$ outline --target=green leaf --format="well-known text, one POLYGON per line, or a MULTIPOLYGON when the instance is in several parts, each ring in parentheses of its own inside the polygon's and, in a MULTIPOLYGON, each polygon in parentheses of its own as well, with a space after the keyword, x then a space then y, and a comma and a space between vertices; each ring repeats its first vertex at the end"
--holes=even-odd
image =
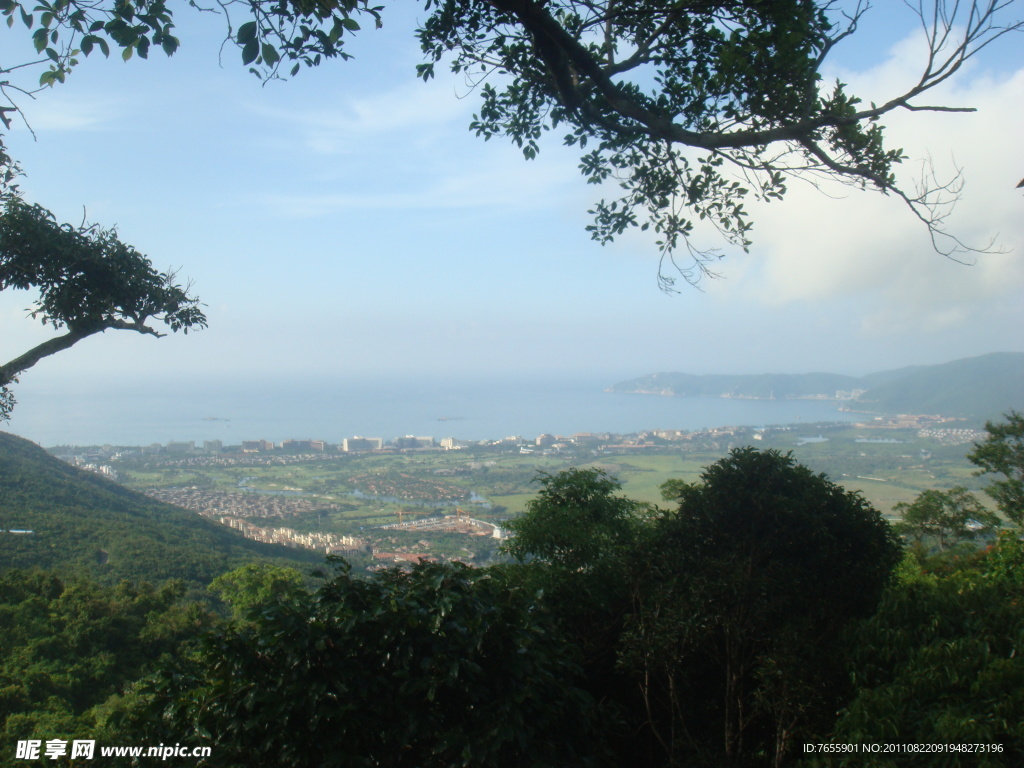
POLYGON ((259 54, 259 43, 254 39, 250 39, 244 46, 242 52, 242 61, 244 65, 249 64, 256 60, 259 54))
POLYGON ((360 29, 360 25, 354 19, 350 18, 346 18, 341 21, 347 30, 353 31, 357 31, 360 29))
POLYGON ((236 37, 237 42, 240 44, 244 44, 250 41, 255 40, 257 31, 257 25, 255 21, 250 21, 241 25, 238 30, 236 37))
POLYGON ((328 35, 328 38, 331 43, 335 43, 339 40, 345 29, 341 19, 335 19, 334 23, 328 35))

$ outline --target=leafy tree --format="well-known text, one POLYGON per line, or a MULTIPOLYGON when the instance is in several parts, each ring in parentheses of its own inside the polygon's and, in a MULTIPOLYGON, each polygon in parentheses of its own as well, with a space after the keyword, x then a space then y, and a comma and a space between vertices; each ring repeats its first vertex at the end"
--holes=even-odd
POLYGON ((1002 524, 998 516, 988 511, 974 495, 964 487, 958 486, 947 491, 925 490, 911 503, 901 502, 894 506, 894 510, 903 518, 896 528, 897 532, 910 536, 920 545, 924 537, 934 537, 937 541, 940 552, 952 545, 988 534, 1002 524))
POLYGON ((1005 479, 992 482, 985 490, 995 500, 1000 511, 1018 527, 1024 528, 1024 415, 1012 410, 1002 423, 986 422, 987 437, 981 444, 975 444, 975 449, 968 455, 968 459, 981 469, 976 474, 994 473, 1003 475, 1005 479))
POLYGON ((582 650, 587 689, 595 699, 616 703, 622 726, 607 733, 620 764, 740 766, 785 762, 799 738, 827 732, 844 697, 851 692, 845 680, 847 650, 840 640, 851 620, 871 614, 900 554, 898 542, 881 516, 858 495, 847 492, 777 451, 761 452, 742 448, 707 468, 700 483, 669 482, 665 497, 678 503, 675 511, 654 510, 618 496, 620 484, 600 471, 576 469, 542 479, 542 489, 524 516, 512 523, 517 535, 505 549, 526 562, 516 577, 543 589, 544 598, 571 642, 582 650))
POLYGON ((263 606, 287 596, 294 596, 303 592, 304 582, 303 575, 294 569, 262 563, 251 563, 219 576, 210 583, 208 589, 219 596, 223 601, 231 606, 235 618, 242 618, 263 606))
POLYGON ((539 478, 542 487, 536 498, 528 501, 526 514, 507 525, 513 536, 504 547, 505 552, 520 560, 538 558, 560 569, 576 572, 592 569, 635 544, 643 524, 648 506, 614 494, 621 489, 621 484, 602 470, 573 468, 555 475, 541 474, 539 478))
MULTIPOLYGON (((967 753, 954 751, 929 756, 926 764, 954 768, 964 766, 994 768, 1019 764, 1024 757, 1024 604, 1019 600, 1024 571, 1019 539, 1006 533, 985 556, 944 573, 926 573, 912 556, 899 567, 899 578, 882 599, 877 614, 856 627, 851 636, 853 653, 851 671, 859 693, 843 710, 830 737, 835 743, 918 744, 982 744, 1000 751, 967 753)), ((847 755, 816 761, 815 765, 864 766, 864 755, 847 755)), ((909 757, 877 756, 871 764, 884 768, 906 765, 909 757)))
MULTIPOLYGON (((647 0, 421 0, 426 17, 416 32, 426 61, 417 67, 418 76, 428 80, 441 62, 467 78, 482 100, 471 127, 481 137, 506 136, 534 158, 546 131, 563 131, 563 143, 582 149, 581 170, 589 183, 619 185, 618 198, 597 202, 589 229, 594 239, 607 242, 635 225, 659 233, 663 259, 692 281, 704 273, 713 254, 690 243, 696 221, 710 221, 728 242, 748 248, 751 225, 746 200, 782 198, 791 179, 832 179, 898 196, 928 228, 935 248, 950 255, 967 247, 943 230, 944 213, 959 191, 959 177, 944 185, 927 178, 917 191, 905 190, 895 179, 894 168, 903 158, 902 150, 886 145, 880 119, 897 110, 959 110, 919 103, 922 96, 954 75, 964 63, 993 40, 1022 27, 1003 0, 951 4, 941 0, 916 5, 929 46, 918 80, 893 97, 864 103, 839 82, 824 88, 821 74, 833 49, 856 31, 870 5, 860 2, 848 11, 827 0, 780 0, 773 2, 664 3, 647 0), (681 245, 695 258, 692 264, 674 261, 681 245)), ((30 30, 45 67, 38 81, 43 86, 63 81, 82 55, 119 49, 123 58, 146 57, 154 45, 170 55, 177 49, 173 12, 166 0, 38 1, 30 10, 18 0, 0 0, 0 8, 11 25, 19 18, 30 30)), ((219 4, 227 23, 226 36, 240 48, 242 62, 260 77, 274 78, 290 66, 290 74, 332 58, 348 58, 344 43, 364 19, 379 27, 384 6, 361 0, 315 3, 296 0, 241 0, 219 4)), ((8 100, 0 115, 18 111, 16 86, 4 80, 0 91, 8 100)), ((662 270, 663 286, 670 289, 676 276, 662 270)))
POLYGON ((368 579, 353 578, 344 566, 314 594, 293 593, 274 597, 257 616, 210 633, 196 656, 167 666, 148 686, 152 706, 134 722, 142 729, 141 739, 166 740, 166 733, 195 733, 214 746, 219 766, 475 766, 586 765, 601 754, 595 704, 579 686, 576 652, 556 630, 551 616, 532 594, 518 587, 496 570, 473 569, 459 565, 420 564, 410 572, 389 569, 368 579))
POLYGON ((554 475, 540 473, 541 491, 528 503, 526 512, 507 526, 513 535, 503 546, 503 551, 525 564, 511 572, 519 584, 543 595, 543 603, 551 612, 569 643, 579 651, 587 690, 595 699, 615 705, 617 726, 606 734, 616 754, 647 763, 657 756, 636 733, 643 730, 642 720, 634 716, 643 707, 636 695, 636 679, 619 668, 617 662, 623 626, 631 611, 630 574, 636 551, 643 551, 643 543, 652 533, 653 508, 620 495, 621 484, 602 470, 572 468, 554 475))
POLYGON ((635 609, 623 640, 621 663, 641 684, 650 728, 663 747, 669 765, 741 766, 784 762, 796 741, 827 727, 845 690, 842 631, 854 618, 871 615, 901 553, 898 542, 881 515, 863 499, 796 463, 791 455, 743 447, 707 468, 698 484, 674 483, 665 492, 678 503, 678 510, 661 518, 634 565, 635 609))
POLYGON ((999 535, 996 545, 988 550, 986 562, 986 574, 993 579, 1003 583, 1009 587, 1024 589, 1024 542, 1019 535, 1013 532, 1003 531, 999 535))
POLYGON ((13 191, 0 198, 0 289, 35 290, 39 293, 28 314, 65 333, 49 339, 0 366, 0 419, 5 419, 15 403, 8 387, 19 375, 46 357, 66 349, 84 339, 110 329, 127 330, 158 337, 163 335, 151 323, 158 320, 175 332, 205 327, 206 319, 198 299, 190 293, 190 286, 177 285, 175 272, 160 273, 154 269, 149 259, 119 239, 116 231, 84 224, 78 227, 58 223, 53 214, 41 206, 27 204, 13 191))

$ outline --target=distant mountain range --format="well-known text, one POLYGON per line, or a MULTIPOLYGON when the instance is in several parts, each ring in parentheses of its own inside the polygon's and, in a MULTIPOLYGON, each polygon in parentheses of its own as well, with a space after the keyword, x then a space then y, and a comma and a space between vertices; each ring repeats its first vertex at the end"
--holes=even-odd
POLYGON ((994 353, 931 366, 914 366, 857 377, 826 373, 739 375, 693 375, 682 373, 657 373, 613 385, 606 391, 684 397, 721 397, 763 399, 833 399, 847 402, 851 409, 882 414, 909 413, 985 418, 997 418, 1011 409, 1024 410, 1024 353, 994 353))
POLYGON ((82 575, 110 583, 123 579, 159 582, 170 577, 204 585, 221 573, 254 560, 271 561, 305 570, 325 562, 322 554, 247 540, 231 530, 178 507, 159 502, 92 473, 72 467, 30 441, 0 431, 0 570, 11 567, 26 568, 37 567, 82 575))

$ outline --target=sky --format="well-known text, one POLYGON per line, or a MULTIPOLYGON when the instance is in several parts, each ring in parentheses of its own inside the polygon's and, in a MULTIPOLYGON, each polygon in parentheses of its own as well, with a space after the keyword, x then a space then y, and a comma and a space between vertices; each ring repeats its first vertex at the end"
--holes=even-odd
MULTIPOLYGON (((857 374, 1003 351, 1024 351, 1024 193, 1014 188, 1024 175, 1024 65, 1018 33, 995 44, 922 102, 977 107, 977 113, 896 113, 886 120, 890 142, 910 156, 898 174, 911 183, 929 156, 942 177, 962 167, 966 185, 948 227, 968 243, 996 242, 999 252, 978 254, 965 266, 935 252, 921 223, 894 197, 794 183, 783 202, 754 206, 753 246, 748 254, 728 249, 716 268, 722 277, 668 296, 657 287, 658 254, 652 238, 635 231, 602 248, 584 230, 597 191, 581 179, 576 156, 552 136, 532 163, 507 141, 478 139, 467 129, 478 102, 462 80, 443 72, 426 84, 414 77, 419 55, 412 2, 352 40, 353 61, 332 61, 285 82, 262 84, 242 66, 236 48, 219 49, 223 30, 218 18, 179 11, 181 50, 168 60, 155 50, 149 60, 90 57, 62 84, 21 103, 35 136, 18 124, 5 139, 26 173, 22 189, 65 221, 87 220, 111 226, 162 269, 176 268, 207 304, 208 330, 158 339, 112 330, 44 361, 25 374, 15 394, 112 379, 140 386, 156 380, 267 377, 285 382, 310 377, 589 377, 613 382, 659 371, 698 373, 831 372, 857 374)), ((841 46, 825 80, 839 78, 866 101, 880 102, 916 83, 923 54, 905 5, 883 0, 855 38, 841 46)), ((0 356, 7 360, 50 335, 25 315, 29 294, 0 294, 0 356)), ((28 34, 17 26, 0 33, 8 67, 28 34)), ((709 233, 699 233, 699 245, 720 245, 709 233)))

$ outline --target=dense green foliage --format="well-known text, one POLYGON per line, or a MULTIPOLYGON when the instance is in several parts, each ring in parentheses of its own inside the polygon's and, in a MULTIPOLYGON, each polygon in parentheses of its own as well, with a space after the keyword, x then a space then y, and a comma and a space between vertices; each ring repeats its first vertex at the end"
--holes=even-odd
POLYGON ((620 484, 601 470, 572 468, 556 475, 540 475, 542 489, 537 497, 529 502, 527 514, 511 523, 509 527, 513 537, 506 547, 507 553, 520 560, 535 557, 560 570, 571 572, 581 572, 615 560, 624 551, 634 545, 641 533, 645 505, 612 495, 621 488, 620 484))
POLYGON ((305 581, 301 573, 292 568, 275 566, 264 563, 251 563, 219 576, 211 582, 208 589, 231 607, 235 618, 242 619, 251 614, 257 613, 262 606, 277 600, 296 597, 302 593, 305 581))
POLYGON ((901 515, 901 521, 896 527, 897 531, 913 539, 920 546, 925 537, 934 537, 940 551, 945 551, 949 546, 988 535, 1002 524, 998 516, 986 510, 979 500, 964 487, 959 486, 946 491, 927 490, 921 493, 913 502, 896 504, 894 511, 901 515))
POLYGON ((575 470, 543 479, 543 488, 525 516, 511 525, 518 534, 507 549, 521 559, 536 558, 529 579, 543 586, 566 632, 583 651, 594 696, 619 702, 627 725, 614 736, 622 763, 625 754, 643 755, 649 765, 750 765, 787 757, 799 737, 828 728, 837 703, 846 692, 842 632, 853 620, 871 613, 899 556, 899 547, 883 518, 864 501, 798 464, 788 455, 749 448, 736 450, 706 469, 699 483, 670 482, 665 494, 678 508, 655 512, 616 495, 618 484, 600 472, 575 470))
POLYGON ((979 474, 992 473, 1003 475, 1003 479, 994 481, 985 489, 995 501, 1001 512, 1019 528, 1024 528, 1024 415, 1016 411, 1011 411, 1002 423, 987 422, 986 427, 989 436, 968 455, 969 460, 980 468, 979 474))
POLYGON ((132 586, 125 582, 107 588, 80 579, 63 579, 51 573, 13 570, 0 574, 0 755, 8 755, 18 739, 93 738, 105 728, 105 718, 127 686, 150 668, 163 654, 172 654, 183 640, 193 638, 211 620, 196 604, 182 604, 184 585, 178 581, 157 589, 148 585, 132 586))
POLYGON ((205 584, 229 568, 257 559, 287 559, 287 564, 322 562, 322 557, 308 551, 294 550, 244 539, 229 529, 171 505, 157 502, 97 475, 71 467, 26 440, 0 432, 0 569, 39 567, 83 575, 110 583, 123 579, 158 583, 170 577, 205 584), (29 530, 31 534, 8 533, 8 529, 29 530))
POLYGON ((595 703, 581 688, 575 650, 554 631, 554 620, 535 595, 519 587, 497 570, 475 570, 459 565, 420 564, 410 572, 387 571, 371 579, 356 579, 343 566, 313 594, 294 593, 273 597, 244 620, 207 637, 195 657, 167 667, 145 689, 153 696, 148 718, 140 721, 143 737, 155 742, 167 732, 195 733, 213 746, 219 766, 478 766, 585 765, 600 752, 595 703))
MULTIPOLYGON (((912 540, 919 553, 924 553, 926 544, 934 544, 940 552, 961 542, 989 538, 1004 522, 999 516, 989 510, 964 486, 957 486, 945 491, 925 489, 911 502, 902 502, 895 505, 893 511, 902 517, 896 528, 903 536, 912 540)), ((1005 479, 992 481, 985 489, 1003 516, 1019 528, 1024 527, 1024 416, 1012 410, 1001 423, 986 422, 987 437, 967 455, 969 461, 979 468, 974 475, 1002 474, 1005 479)))
POLYGON ((57 329, 65 327, 76 332, 97 332, 105 329, 127 327, 149 333, 156 333, 144 324, 151 318, 162 320, 171 330, 187 332, 189 328, 205 325, 205 319, 196 299, 174 284, 172 275, 156 273, 148 259, 118 239, 115 232, 94 227, 75 228, 57 223, 52 213, 37 205, 30 205, 15 196, 4 199, 0 224, 0 289, 39 289, 40 294, 31 311, 32 316, 57 329))
POLYGON ((665 493, 678 502, 678 511, 663 518, 638 567, 645 568, 635 623, 628 634, 630 658, 652 683, 649 697, 663 699, 662 735, 671 729, 678 735, 672 762, 699 761, 709 765, 745 765, 759 757, 780 761, 793 754, 795 744, 828 724, 829 716, 845 691, 843 631, 855 619, 871 615, 900 555, 896 538, 878 512, 860 498, 796 463, 791 456, 748 448, 736 450, 707 469, 698 484, 670 484, 665 493), (699 735, 713 732, 714 741, 699 735))
MULTIPOLYGON (((979 558, 952 562, 953 567, 925 573, 912 557, 902 565, 898 582, 886 593, 875 616, 861 625, 853 636, 852 679, 860 691, 841 714, 831 738, 837 743, 878 744, 966 744, 999 749, 991 752, 949 752, 926 756, 927 765, 952 768, 962 766, 1016 766, 1024 759, 1024 605, 1020 599, 1024 576, 1024 546, 1018 538, 1004 533, 997 545, 979 558)), ((829 765, 854 767, 866 764, 863 754, 824 761, 829 765)), ((871 764, 884 768, 907 765, 908 758, 895 759, 892 755, 876 757, 871 764)))

